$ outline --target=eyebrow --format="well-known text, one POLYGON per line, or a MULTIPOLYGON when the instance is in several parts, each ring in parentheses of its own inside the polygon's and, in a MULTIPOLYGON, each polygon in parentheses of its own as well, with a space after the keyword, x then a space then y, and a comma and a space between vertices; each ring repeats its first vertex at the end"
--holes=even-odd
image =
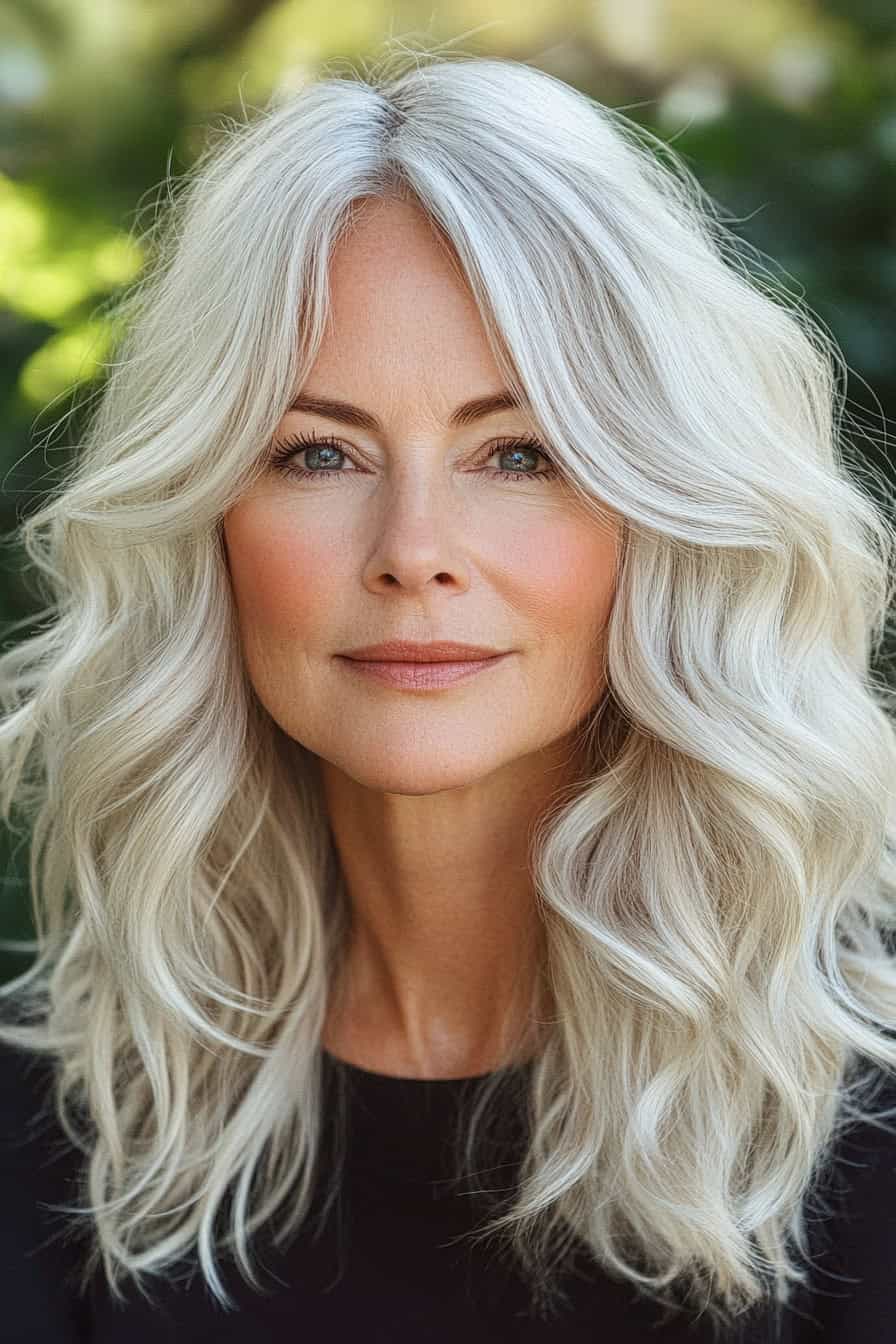
MULTIPOLYGON (((385 431, 377 418, 361 408, 345 402, 319 396, 298 395, 288 407, 288 411, 302 411, 319 415, 381 435, 385 431)), ((522 403, 513 393, 506 389, 497 393, 463 403, 454 410, 449 419, 449 424, 454 427, 465 426, 500 410, 511 409, 523 409, 522 403)))

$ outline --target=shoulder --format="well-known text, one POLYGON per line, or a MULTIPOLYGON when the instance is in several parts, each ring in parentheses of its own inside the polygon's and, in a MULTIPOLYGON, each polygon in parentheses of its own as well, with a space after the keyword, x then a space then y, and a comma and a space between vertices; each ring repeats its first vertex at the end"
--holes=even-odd
POLYGON ((0 1040, 0 1139, 4 1144, 11 1140, 24 1141, 23 1129, 31 1138, 34 1125, 39 1122, 42 1114, 51 1109, 51 1091, 53 1079, 53 1066, 50 1058, 0 1040))
POLYGON ((871 1114, 868 1120, 850 1120, 837 1141, 820 1187, 825 1202, 830 1204, 832 1217, 831 1230, 836 1230, 840 1250, 848 1249, 851 1235, 862 1239, 861 1228, 873 1226, 894 1228, 896 1215, 893 1198, 896 1193, 896 1076, 875 1071, 875 1093, 862 1101, 863 1108, 871 1114))
POLYGON ((19 1184, 35 1193, 55 1188, 57 1177, 47 1171, 49 1166, 69 1165, 77 1155, 57 1118, 55 1107, 55 1066, 50 1057, 0 1041, 0 1163, 4 1172, 15 1169, 19 1184))
POLYGON ((71 1143, 56 1114, 55 1099, 55 1063, 51 1057, 0 1041, 0 1171, 5 1176, 15 1174, 15 1188, 22 1200, 69 1198, 68 1183, 82 1154, 71 1143))
POLYGON ((81 1155, 70 1143, 55 1114, 53 1064, 49 1058, 0 1041, 0 1178, 4 1193, 0 1223, 0 1258, 4 1272, 4 1340, 42 1339, 47 1344, 68 1344, 81 1339, 86 1308, 78 1299, 77 1284, 80 1246, 73 1236, 72 1222, 55 1206, 79 1203, 78 1175, 81 1155))
POLYGON ((863 1344, 881 1344, 891 1340, 896 1309, 896 1276, 893 1271, 893 1256, 896 1245, 896 1078, 880 1073, 878 1089, 871 1100, 863 1100, 863 1108, 879 1119, 850 1122, 838 1139, 806 1208, 806 1231, 812 1254, 809 1293, 798 1298, 801 1316, 794 1333, 794 1344, 815 1344, 823 1340, 836 1344, 861 1340, 863 1344))
POLYGON ((74 1148, 57 1117, 55 1106, 55 1068, 52 1058, 0 1041, 0 1172, 5 1177, 15 1176, 14 1182, 6 1181, 5 1186, 21 1202, 69 1197, 67 1183, 81 1154, 74 1148))

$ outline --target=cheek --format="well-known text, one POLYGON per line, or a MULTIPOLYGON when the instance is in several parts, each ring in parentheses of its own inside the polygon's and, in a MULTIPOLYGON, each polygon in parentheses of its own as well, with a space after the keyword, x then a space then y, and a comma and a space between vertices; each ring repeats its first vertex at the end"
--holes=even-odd
MULTIPOLYGON (((512 606, 531 620, 544 635, 589 647, 606 624, 616 589, 618 531, 590 520, 558 517, 555 513, 537 522, 531 515, 522 529, 517 522, 503 529, 493 515, 488 529, 489 545, 479 553, 479 561, 497 582, 497 575, 512 606)), ((331 528, 322 532, 312 524, 299 528, 259 501, 244 501, 225 518, 224 537, 235 600, 244 631, 280 637, 309 636, 318 624, 323 628, 332 617, 334 593, 346 592, 352 574, 339 575, 340 564, 351 566, 351 557, 331 528)))
POLYGON ((568 522, 556 525, 529 534, 524 553, 519 554, 507 580, 516 585, 521 603, 548 634, 588 646, 603 629, 609 616, 615 591, 617 568, 617 533, 594 523, 568 522))
POLYGON ((307 530, 280 525, 275 517, 247 506, 244 512, 235 510, 226 518, 224 532, 235 600, 243 625, 276 635, 307 631, 317 612, 326 609, 332 572, 322 560, 320 547, 307 530))

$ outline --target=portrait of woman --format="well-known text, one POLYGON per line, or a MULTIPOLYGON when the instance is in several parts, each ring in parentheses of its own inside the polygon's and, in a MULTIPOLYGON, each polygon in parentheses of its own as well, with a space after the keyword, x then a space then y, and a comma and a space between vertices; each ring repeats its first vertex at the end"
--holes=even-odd
POLYGON ((896 532, 847 461, 838 347, 803 304, 769 286, 681 158, 617 112, 528 63, 485 57, 393 52, 361 73, 329 72, 215 135, 158 213, 153 264, 120 299, 120 340, 73 469, 20 526, 46 605, 38 630, 0 655, 0 794, 5 822, 28 841, 37 957, 0 991, 4 1291, 15 1340, 111 1341, 680 1341, 885 1344, 896 1320, 896 1010, 892 696, 875 667, 892 605, 896 532))

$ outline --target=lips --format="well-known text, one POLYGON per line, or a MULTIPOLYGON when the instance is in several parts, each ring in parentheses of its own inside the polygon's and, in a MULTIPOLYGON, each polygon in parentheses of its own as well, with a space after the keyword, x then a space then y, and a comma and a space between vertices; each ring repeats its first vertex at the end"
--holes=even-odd
POLYGON ((339 655, 357 661, 428 663, 478 661, 499 656, 504 651, 488 646, 466 644, 452 641, 436 641, 424 643, 402 640, 390 640, 378 644, 360 647, 339 655))
POLYGON ((408 692, 431 692, 463 683, 502 663, 511 654, 497 654, 486 658, 419 662, 406 660, 387 660, 352 658, 346 657, 342 658, 353 676, 377 681, 386 686, 408 692))

